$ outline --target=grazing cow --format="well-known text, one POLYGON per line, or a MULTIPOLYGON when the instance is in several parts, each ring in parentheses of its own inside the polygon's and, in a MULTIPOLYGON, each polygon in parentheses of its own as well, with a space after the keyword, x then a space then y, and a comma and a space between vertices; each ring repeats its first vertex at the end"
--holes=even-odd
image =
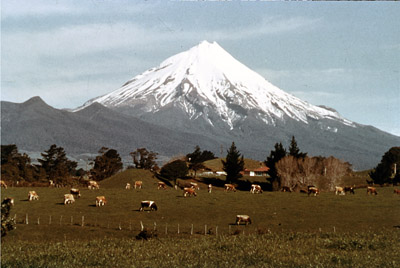
POLYGON ((282 186, 281 191, 282 192, 290 192, 291 194, 292 191, 290 187, 286 186, 282 186))
POLYGON ((191 182, 190 183, 190 187, 191 187, 197 190, 200 190, 200 188, 197 183, 191 182))
POLYGON ((246 225, 253 223, 252 222, 249 216, 247 215, 237 215, 236 218, 236 223, 238 226, 241 222, 245 222, 246 225))
POLYGON ((142 189, 142 181, 135 181, 134 188, 137 189, 137 188, 142 189))
POLYGON ((343 187, 335 186, 335 195, 341 194, 339 195, 345 195, 345 192, 343 187))
POLYGON ((347 186, 349 187, 344 187, 344 191, 345 193, 350 192, 351 194, 355 194, 354 189, 354 187, 352 186, 347 186))
POLYGON ((35 191, 29 191, 28 196, 28 200, 30 201, 35 200, 39 200, 39 197, 35 191))
POLYGON ((91 179, 88 183, 88 189, 99 189, 99 186, 97 182, 92 180, 91 179))
POLYGON ((71 188, 70 191, 70 195, 71 193, 74 197, 79 198, 81 197, 80 190, 75 188, 71 188))
POLYGON ((224 185, 226 193, 228 191, 232 191, 236 192, 236 189, 234 185, 230 184, 226 184, 224 185))
POLYGON ((143 211, 146 208, 150 208, 151 211, 157 211, 158 208, 157 207, 156 203, 153 201, 141 201, 141 206, 139 210, 139 211, 143 211))
POLYGON ((96 199, 96 207, 103 206, 107 203, 105 196, 97 196, 96 199))
POLYGON ((400 189, 394 189, 394 193, 400 195, 400 189))
POLYGON ((250 193, 256 194, 257 193, 261 193, 263 192, 261 186, 256 184, 252 184, 251 186, 250 193))
POLYGON ((196 193, 194 188, 190 187, 185 187, 184 190, 183 196, 185 197, 190 196, 192 195, 197 196, 197 193, 196 193))
POLYGON ((3 204, 11 204, 9 205, 14 206, 14 198, 11 198, 7 197, 6 199, 5 197, 2 203, 3 204))
POLYGON ((131 189, 131 184, 129 183, 127 183, 125 189, 131 189))
POLYGON ((165 183, 163 182, 158 182, 158 189, 162 189, 160 188, 164 189, 167 189, 167 187, 165 183))
POLYGON ((1 187, 5 188, 6 190, 7 188, 7 184, 4 182, 6 181, 0 180, 1 187))
POLYGON ((64 197, 64 205, 69 204, 71 204, 75 202, 75 199, 73 194, 65 194, 64 197))
POLYGON ((309 187, 308 190, 308 195, 309 197, 311 193, 312 194, 315 196, 319 195, 320 192, 318 188, 316 187, 309 187))
POLYGON ((208 193, 211 193, 212 189, 212 184, 209 184, 208 187, 208 193))
POLYGON ((368 186, 367 189, 367 194, 376 195, 378 194, 375 187, 368 186))

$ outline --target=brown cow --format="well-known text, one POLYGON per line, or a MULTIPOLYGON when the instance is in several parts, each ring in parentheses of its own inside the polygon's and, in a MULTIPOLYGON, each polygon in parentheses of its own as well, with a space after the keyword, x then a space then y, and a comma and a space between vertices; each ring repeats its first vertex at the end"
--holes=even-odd
POLYGON ((378 194, 375 187, 368 186, 367 188, 367 192, 368 196, 369 194, 373 195, 377 195, 378 194))
POLYGON ((97 182, 92 180, 91 179, 88 183, 88 189, 99 189, 99 186, 97 182))
POLYGON ((80 190, 75 188, 71 188, 70 191, 70 195, 71 193, 74 197, 79 198, 81 197, 80 190))
POLYGON ((351 194, 355 194, 354 189, 356 187, 352 186, 346 186, 348 187, 344 187, 344 191, 345 193, 350 192, 351 194))
POLYGON ((28 194, 28 200, 30 201, 35 200, 39 200, 39 197, 35 191, 29 191, 28 194))
POLYGON ((400 196, 400 189, 394 189, 394 193, 397 194, 399 194, 400 196))
POLYGON ((164 189, 167 189, 167 187, 165 183, 163 182, 158 182, 158 189, 162 189, 160 188, 164 189))
POLYGON ((292 191, 290 187, 286 186, 282 186, 281 191, 282 192, 290 192, 291 194, 292 191))
POLYGON ((134 188, 137 189, 137 188, 142 189, 142 181, 135 181, 134 188))
POLYGON ((308 195, 309 197, 311 193, 312 194, 315 196, 319 195, 320 192, 318 188, 316 187, 312 187, 314 186, 308 188, 308 195))
POLYGON ((141 201, 141 206, 139 210, 139 211, 143 211, 145 207, 146 208, 150 208, 151 211, 157 211, 158 208, 157 207, 156 203, 153 201, 141 201))
POLYGON ((193 182, 190 182, 190 187, 191 187, 197 190, 200 190, 200 188, 197 183, 193 182))
POLYGON ((182 190, 184 190, 183 196, 185 197, 190 196, 197 196, 197 194, 194 188, 190 187, 186 187, 182 190))
POLYGON ((256 194, 257 193, 261 193, 263 192, 261 186, 256 184, 252 184, 251 186, 250 193, 256 194))
POLYGON ((242 222, 243 222, 247 225, 252 223, 252 222, 249 216, 247 215, 237 215, 236 218, 236 224, 238 225, 242 222))
POLYGON ((69 204, 71 204, 75 202, 75 199, 73 194, 65 194, 64 197, 64 205, 69 204))
POLYGON ((96 207, 103 206, 107 203, 105 196, 97 196, 96 199, 96 207))
POLYGON ((345 195, 345 192, 343 187, 335 186, 335 195, 341 194, 339 195, 345 195))
POLYGON ((226 184, 224 185, 226 193, 228 191, 232 191, 236 192, 236 189, 234 185, 230 184, 226 184))

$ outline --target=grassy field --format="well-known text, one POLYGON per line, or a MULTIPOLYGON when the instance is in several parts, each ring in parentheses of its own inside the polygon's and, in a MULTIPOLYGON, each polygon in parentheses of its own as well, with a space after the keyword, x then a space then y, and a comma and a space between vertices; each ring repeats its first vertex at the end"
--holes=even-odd
POLYGON ((225 193, 221 188, 215 187, 210 195, 202 184, 197 197, 184 198, 180 189, 157 190, 157 181, 150 173, 139 170, 128 170, 102 182, 99 190, 81 189, 82 197, 71 205, 63 205, 63 195, 70 190, 66 188, 14 188, 2 189, 2 197, 14 197, 15 205, 10 212, 17 217, 17 228, 2 239, 2 267, 59 267, 64 264, 69 267, 78 267, 80 262, 87 266, 97 266, 102 261, 106 267, 117 267, 111 261, 116 258, 121 261, 120 267, 149 267, 184 266, 185 256, 193 262, 192 267, 241 267, 245 266, 266 267, 305 267, 310 265, 314 267, 362 267, 378 257, 378 263, 374 267, 398 267, 400 262, 393 249, 400 248, 400 196, 393 195, 393 187, 378 187, 378 196, 368 196, 365 189, 357 189, 355 195, 337 196, 331 192, 323 192, 316 197, 298 193, 266 192, 256 195, 243 191, 225 193), (144 243, 135 239, 141 228, 141 221, 146 229, 157 230, 157 238, 144 243), (141 200, 155 200, 159 208, 157 212, 138 212, 141 200), (234 225, 236 214, 248 214, 254 223, 246 227, 234 225), (125 184, 136 180, 143 180, 143 190, 124 190, 125 184), (104 194, 109 202, 103 207, 95 207, 95 198, 104 194), (28 190, 35 190, 40 197, 39 201, 27 201, 28 190), (147 250, 147 244, 158 253, 156 260, 147 250), (26 257, 18 260, 18 253, 26 257), (226 255, 235 255, 230 260, 226 255), (93 252, 86 255, 79 252, 93 252), (74 248, 69 250, 66 246, 74 248))

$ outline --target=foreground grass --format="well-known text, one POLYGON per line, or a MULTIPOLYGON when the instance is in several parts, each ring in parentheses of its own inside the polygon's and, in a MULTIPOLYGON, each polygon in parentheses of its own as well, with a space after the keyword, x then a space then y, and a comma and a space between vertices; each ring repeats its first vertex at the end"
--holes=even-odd
POLYGON ((26 241, 6 242, 2 245, 2 267, 169 267, 400 267, 400 257, 396 249, 400 248, 400 234, 398 230, 393 229, 378 233, 369 232, 340 234, 336 233, 271 233, 259 235, 203 236, 166 237, 156 238, 146 241, 139 241, 132 238, 109 238, 87 241, 65 241, 54 243, 45 242, 31 243, 26 241))

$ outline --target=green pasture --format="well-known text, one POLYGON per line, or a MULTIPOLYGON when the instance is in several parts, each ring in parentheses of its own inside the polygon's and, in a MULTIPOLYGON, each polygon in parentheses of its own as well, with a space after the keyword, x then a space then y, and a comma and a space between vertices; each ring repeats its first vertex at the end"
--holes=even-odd
POLYGON ((365 188, 356 189, 355 195, 336 196, 333 192, 323 192, 317 197, 299 193, 265 192, 261 194, 252 194, 248 191, 225 192, 222 187, 214 187, 212 193, 207 193, 206 184, 202 184, 197 196, 184 198, 182 190, 170 187, 166 190, 157 190, 157 179, 149 172, 131 169, 100 182, 100 190, 91 190, 81 187, 81 198, 71 205, 63 205, 63 195, 69 192, 69 188, 35 188, 15 187, 1 190, 2 198, 13 197, 16 202, 10 213, 16 216, 17 228, 2 239, 2 267, 13 267, 13 262, 19 264, 14 267, 28 267, 27 263, 17 258, 15 246, 35 265, 30 267, 58 267, 64 263, 56 262, 52 256, 63 255, 67 267, 79 267, 79 261, 90 267, 103 260, 106 267, 117 267, 109 264, 113 257, 104 259, 100 254, 119 256, 122 261, 120 267, 179 267, 179 260, 184 262, 187 255, 196 264, 191 267, 226 267, 251 265, 259 261, 265 263, 265 267, 296 267, 317 266, 322 263, 321 267, 364 267, 349 265, 357 262, 367 264, 359 255, 364 253, 373 258, 380 255, 385 267, 398 267, 400 260, 387 252, 400 247, 400 196, 393 194, 393 187, 377 187, 378 196, 367 195, 365 188), (156 230, 157 238, 146 242, 136 241, 135 236, 141 231, 141 224, 150 231, 156 230), (139 212, 141 200, 155 200, 159 209, 155 212, 139 212), (248 214, 252 219, 254 224, 236 226, 234 217, 238 214, 248 214), (135 180, 143 180, 143 189, 125 190, 126 182, 133 184, 135 180), (104 207, 95 207, 95 196, 105 195, 108 202, 104 207), (41 198, 37 201, 27 201, 28 190, 35 190, 41 198), (147 243, 161 256, 155 259, 146 251, 147 243), (233 254, 238 257, 224 261, 217 258, 226 254, 233 254), (78 254, 93 250, 95 259, 78 254), (140 262, 136 262, 124 255, 141 256, 140 262), (212 259, 195 257, 204 252, 212 259), (65 245, 73 246, 73 251, 66 250, 65 245), (98 246, 105 243, 107 250, 98 246), (279 257, 271 259, 275 252, 279 257), (248 257, 239 261, 241 255, 248 257), (285 250, 289 257, 282 254, 285 250))

